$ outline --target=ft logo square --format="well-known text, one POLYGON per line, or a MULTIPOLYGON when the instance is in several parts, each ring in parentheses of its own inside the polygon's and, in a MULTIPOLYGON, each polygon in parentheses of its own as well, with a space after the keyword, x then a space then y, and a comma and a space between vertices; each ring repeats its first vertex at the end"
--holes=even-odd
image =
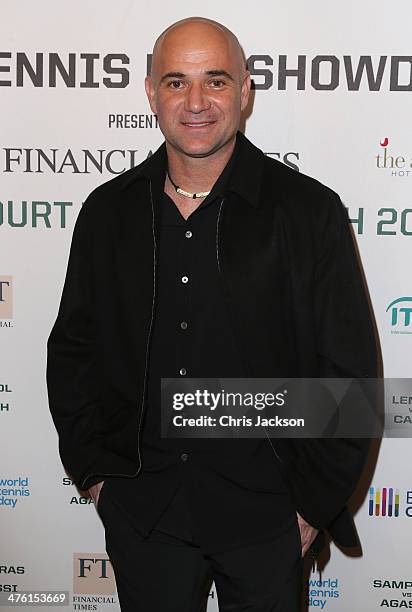
POLYGON ((74 567, 73 568, 73 593, 78 594, 116 594, 116 586, 113 569, 110 561, 106 554, 96 553, 83 553, 74 553, 73 558, 74 567))
POLYGON ((12 298, 12 276, 0 276, 0 319, 11 319, 13 315, 12 298))

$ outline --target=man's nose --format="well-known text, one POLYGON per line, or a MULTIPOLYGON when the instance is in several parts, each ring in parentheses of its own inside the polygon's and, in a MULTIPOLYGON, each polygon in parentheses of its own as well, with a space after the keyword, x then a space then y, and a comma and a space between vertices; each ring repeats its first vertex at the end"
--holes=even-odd
POLYGON ((185 110, 189 112, 195 113, 199 113, 208 109, 210 105, 210 101, 205 93, 201 84, 192 83, 188 89, 187 94, 185 100, 185 110))

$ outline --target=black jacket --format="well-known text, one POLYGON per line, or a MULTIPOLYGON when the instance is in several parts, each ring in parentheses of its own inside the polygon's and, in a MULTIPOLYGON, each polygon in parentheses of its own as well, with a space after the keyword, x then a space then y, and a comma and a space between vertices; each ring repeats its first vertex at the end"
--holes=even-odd
MULTIPOLYGON (((317 181, 266 156, 239 132, 236 161, 229 183, 229 194, 221 203, 216 232, 216 256, 242 353, 248 377, 377 377, 377 353, 373 325, 346 211, 337 194, 317 181)), ((159 212, 167 151, 164 143, 153 155, 138 166, 101 185, 90 194, 79 213, 73 236, 67 274, 58 316, 48 342, 47 376, 50 408, 59 436, 60 457, 73 480, 82 490, 107 476, 136 476, 141 466, 141 426, 148 365, 147 361, 156 295, 156 270, 159 212)), ((369 441, 365 439, 270 439, 274 455, 290 487, 298 511, 313 527, 327 528, 336 541, 345 546, 357 545, 356 531, 346 505, 360 477, 367 456, 369 441)))

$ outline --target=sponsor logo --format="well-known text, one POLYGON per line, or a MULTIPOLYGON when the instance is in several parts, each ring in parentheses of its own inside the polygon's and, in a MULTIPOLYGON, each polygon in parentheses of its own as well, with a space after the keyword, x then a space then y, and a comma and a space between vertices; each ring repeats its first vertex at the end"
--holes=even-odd
POLYGON ((412 334, 411 314, 412 314, 412 296, 402 296, 394 300, 387 306, 386 311, 390 316, 391 334, 412 334))
POLYGON ((408 518, 412 518, 412 490, 406 490, 401 493, 399 489, 388 487, 379 487, 371 486, 369 492, 368 515, 371 517, 398 518, 404 516, 408 518))
POLYGON ((129 68, 130 60, 126 53, 109 53, 103 54, 94 52, 82 53, 73 53, 40 52, 28 54, 24 52, 2 51, 0 55, 0 87, 21 87, 50 88, 61 87, 87 89, 96 89, 100 87, 111 88, 124 88, 128 86, 130 81, 129 68))
POLYGON ((341 595, 341 589, 338 578, 316 579, 309 578, 306 589, 306 598, 309 606, 318 608, 323 611, 326 608, 329 601, 339 598, 341 595))
MULTIPOLYGON (((138 149, 102 149, 94 150, 85 148, 80 150, 52 148, 47 149, 39 148, 17 148, 3 147, 2 152, 2 172, 7 173, 61 174, 68 173, 77 175, 94 173, 103 174, 107 172, 114 175, 121 174, 137 165, 153 154, 152 149, 144 153, 138 149)), ((293 169, 299 171, 300 153, 295 151, 279 152, 267 151, 265 155, 278 159, 293 169)), ((129 125, 130 122, 122 122, 121 117, 132 117, 132 115, 109 115, 109 127, 123 128, 130 127, 140 127, 140 125, 129 125)), ((27 217, 31 213, 27 209, 27 202, 25 202, 20 217, 14 221, 15 225, 20 222, 20 226, 27 224, 27 217)), ((0 211, 0 225, 7 216, 7 207, 5 203, 0 211)), ((71 202, 54 202, 54 205, 63 207, 72 204, 71 202)), ((34 202, 33 204, 51 204, 47 202, 34 202)), ((40 211, 37 216, 44 216, 44 211, 40 211)), ((36 211, 32 214, 32 218, 36 219, 36 211)), ((154 115, 145 117, 154 119, 154 115)), ((136 115, 136 117, 143 117, 143 115, 136 115)))
POLYGON ((13 277, 9 275, 2 275, 0 278, 0 327, 12 327, 11 319, 13 318, 13 277))
MULTIPOLYGON (((116 584, 113 569, 110 561, 107 555, 100 553, 81 552, 73 554, 73 594, 80 595, 92 594, 97 596, 112 595, 116 594, 116 584)), ((118 603, 115 597, 101 597, 97 603, 118 603)), ((73 596, 73 603, 85 603, 83 598, 73 596)), ((89 601, 86 603, 94 603, 89 601)))
POLYGON ((6 478, 0 477, 0 507, 15 508, 18 502, 21 502, 23 498, 30 496, 29 477, 21 477, 15 478, 6 478))
POLYGON ((379 143, 380 147, 380 152, 375 156, 376 162, 376 167, 379 169, 386 170, 391 176, 401 178, 412 176, 412 156, 402 155, 389 148, 389 139, 386 137, 379 143))
MULTIPOLYGON (((116 175, 134 167, 153 154, 152 149, 142 156, 140 149, 101 149, 97 150, 85 149, 78 151, 71 149, 62 149, 54 148, 50 149, 34 148, 13 148, 3 147, 3 173, 10 173, 20 172, 25 174, 32 173, 40 174, 44 173, 59 174, 67 173, 74 174, 90 174, 94 173, 103 174, 107 172, 116 175)), ((285 153, 269 151, 265 155, 278 159, 295 170, 299 170, 298 164, 300 157, 299 152, 289 151, 285 153)), ((57 202, 57 205, 66 204, 57 202)), ((23 211, 26 217, 28 213, 23 211)))
POLYGON ((368 510, 369 516, 394 517, 399 517, 399 502, 400 498, 398 489, 389 488, 383 487, 382 489, 373 487, 370 487, 369 494, 369 503, 368 510))
MULTIPOLYGON (((21 172, 26 174, 31 173, 40 174, 44 173, 59 174, 67 173, 74 174, 90 174, 95 173, 102 174, 106 172, 116 175, 134 167, 145 158, 143 153, 141 160, 137 160, 138 149, 101 149, 93 150, 85 148, 80 150, 52 148, 45 149, 41 148, 14 148, 4 147, 2 166, 5 173, 21 172)), ((146 156, 151 156, 151 151, 146 156)))

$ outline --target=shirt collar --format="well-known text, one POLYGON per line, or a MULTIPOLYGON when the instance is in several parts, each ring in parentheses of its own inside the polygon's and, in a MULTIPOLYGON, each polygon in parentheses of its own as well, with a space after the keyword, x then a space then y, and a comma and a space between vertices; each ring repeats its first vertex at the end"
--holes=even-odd
MULTIPOLYGON (((236 137, 235 148, 233 154, 214 185, 213 191, 216 189, 235 192, 254 207, 258 207, 263 171, 264 153, 247 139, 239 130, 236 137)), ((125 190, 136 181, 143 178, 162 181, 165 175, 167 159, 166 145, 164 141, 161 146, 149 157, 139 165, 126 172, 120 187, 125 190)))

